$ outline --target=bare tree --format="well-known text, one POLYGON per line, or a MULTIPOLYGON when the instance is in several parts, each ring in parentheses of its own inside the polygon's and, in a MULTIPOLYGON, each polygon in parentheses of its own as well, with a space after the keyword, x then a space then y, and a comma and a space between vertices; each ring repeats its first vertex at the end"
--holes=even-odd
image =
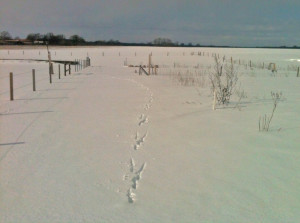
POLYGON ((12 38, 12 37, 9 32, 5 31, 2 31, 0 34, 0 40, 11 40, 12 38))

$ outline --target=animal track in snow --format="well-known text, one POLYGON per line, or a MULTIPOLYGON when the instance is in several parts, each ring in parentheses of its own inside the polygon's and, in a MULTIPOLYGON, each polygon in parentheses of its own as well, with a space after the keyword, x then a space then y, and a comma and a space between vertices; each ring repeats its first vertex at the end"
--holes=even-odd
MULTIPOLYGON (((130 188, 128 189, 127 194, 128 201, 129 203, 133 203, 136 199, 136 195, 133 191, 133 190, 137 190, 139 182, 142 178, 142 174, 145 169, 146 165, 146 163, 144 163, 139 170, 135 172, 135 174, 132 179, 132 184, 130 188)), ((131 159, 131 163, 132 161, 134 159, 131 159)))
POLYGON ((136 134, 135 141, 136 139, 136 144, 134 145, 134 149, 137 150, 138 150, 141 145, 142 145, 145 140, 146 136, 147 138, 147 133, 146 131, 145 135, 140 138, 138 138, 139 136, 138 135, 138 131, 136 134))
POLYGON ((144 124, 148 123, 148 117, 146 115, 142 114, 139 119, 140 120, 138 124, 140 126, 144 124))
POLYGON ((137 189, 139 180, 141 179, 142 175, 143 172, 146 166, 146 163, 144 163, 141 167, 136 173, 136 174, 132 179, 133 184, 132 187, 133 189, 137 189))
POLYGON ((135 200, 136 194, 132 192, 132 188, 130 188, 127 193, 128 201, 129 203, 133 203, 135 200))
POLYGON ((150 104, 147 104, 144 106, 144 110, 148 110, 151 106, 150 104))

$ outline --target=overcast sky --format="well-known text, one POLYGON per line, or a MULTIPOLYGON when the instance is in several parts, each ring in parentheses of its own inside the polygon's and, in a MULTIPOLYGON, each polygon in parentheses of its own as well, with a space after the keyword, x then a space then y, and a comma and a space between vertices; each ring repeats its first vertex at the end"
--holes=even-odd
POLYGON ((0 31, 9 31, 13 37, 18 36, 22 38, 31 33, 43 33, 52 32, 56 34, 63 34, 67 37, 73 34, 77 34, 88 40, 107 40, 112 39, 124 42, 149 42, 158 37, 170 38, 174 42, 185 43, 242 46, 279 46, 283 45, 290 46, 296 45, 300 46, 300 0, 0 0, 0 31))

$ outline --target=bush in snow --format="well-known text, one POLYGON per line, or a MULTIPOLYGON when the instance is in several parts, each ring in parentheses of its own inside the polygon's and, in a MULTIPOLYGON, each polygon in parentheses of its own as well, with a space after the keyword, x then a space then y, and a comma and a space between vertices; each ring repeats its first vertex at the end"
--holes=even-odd
POLYGON ((227 64, 223 62, 223 64, 215 55, 214 59, 215 63, 213 71, 211 72, 209 76, 211 83, 211 88, 212 92, 216 95, 216 100, 218 104, 228 104, 231 96, 238 80, 237 73, 234 67, 233 63, 227 64))
POLYGON ((271 94, 273 101, 273 108, 271 116, 264 115, 259 117, 259 131, 269 131, 270 124, 271 122, 278 103, 282 97, 282 92, 271 92, 271 94))

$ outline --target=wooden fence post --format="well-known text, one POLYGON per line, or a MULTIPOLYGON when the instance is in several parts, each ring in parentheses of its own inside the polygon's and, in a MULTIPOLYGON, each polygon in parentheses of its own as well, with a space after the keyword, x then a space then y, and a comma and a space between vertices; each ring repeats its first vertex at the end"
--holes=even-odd
POLYGON ((60 64, 58 64, 58 73, 59 78, 60 80, 61 76, 60 64))
POLYGON ((298 66, 297 73, 297 77, 299 77, 299 71, 300 73, 299 68, 298 66))
POLYGON ((71 75, 71 64, 69 62, 69 75, 71 75))
POLYGON ((149 54, 148 67, 148 73, 150 74, 151 60, 151 54, 149 54))
POLYGON ((53 63, 51 63, 51 74, 54 74, 54 70, 53 63))
POLYGON ((36 91, 36 87, 35 76, 35 69, 32 69, 32 75, 33 87, 33 91, 36 91))
POLYGON ((13 101, 14 99, 13 84, 13 74, 14 73, 10 72, 10 100, 13 101))
POLYGON ((52 75, 53 74, 49 73, 49 81, 51 85, 52 83, 52 75))
POLYGON ((64 76, 66 76, 66 63, 64 63, 64 76))

